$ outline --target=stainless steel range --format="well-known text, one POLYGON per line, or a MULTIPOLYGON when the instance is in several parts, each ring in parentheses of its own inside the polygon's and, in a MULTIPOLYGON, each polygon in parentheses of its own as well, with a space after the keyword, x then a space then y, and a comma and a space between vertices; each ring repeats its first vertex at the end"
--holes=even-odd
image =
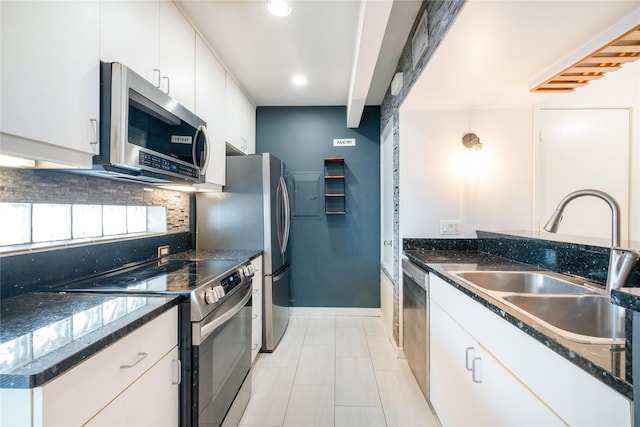
POLYGON ((239 420, 224 419, 235 398, 237 406, 246 406, 250 395, 250 381, 240 390, 251 366, 251 330, 252 278, 254 273, 249 261, 191 260, 163 258, 157 261, 119 270, 96 278, 70 283, 59 289, 66 292, 130 293, 172 295, 183 295, 184 301, 180 307, 180 338, 183 381, 181 389, 181 424, 185 426, 204 425, 236 424, 239 420))

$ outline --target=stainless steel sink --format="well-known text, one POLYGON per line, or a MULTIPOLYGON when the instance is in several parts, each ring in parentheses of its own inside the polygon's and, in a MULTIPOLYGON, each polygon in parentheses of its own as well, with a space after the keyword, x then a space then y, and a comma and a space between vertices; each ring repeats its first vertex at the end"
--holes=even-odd
POLYGON ((611 303, 609 294, 595 287, 573 283, 563 279, 561 275, 538 271, 455 271, 450 274, 483 291, 503 300, 514 309, 570 340, 587 343, 623 344, 625 335, 624 318, 625 310, 611 303))
POLYGON ((610 297, 603 295, 508 295, 501 297, 507 302, 556 329, 562 335, 571 340, 590 343, 603 343, 624 342, 625 332, 624 309, 611 303, 610 297))
POLYGON ((458 272, 452 272, 451 274, 468 282, 477 287, 491 291, 515 293, 538 294, 584 294, 592 292, 589 288, 569 282, 542 272, 504 271, 462 271, 458 272))

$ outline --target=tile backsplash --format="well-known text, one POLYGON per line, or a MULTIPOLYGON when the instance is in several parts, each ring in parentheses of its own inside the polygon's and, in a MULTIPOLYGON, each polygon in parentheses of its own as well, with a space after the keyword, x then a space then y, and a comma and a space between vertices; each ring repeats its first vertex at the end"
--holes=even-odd
POLYGON ((190 232, 191 215, 191 195, 187 193, 145 186, 141 184, 123 182, 64 172, 48 170, 0 168, 0 202, 101 204, 155 206, 163 206, 167 208, 168 233, 190 232))

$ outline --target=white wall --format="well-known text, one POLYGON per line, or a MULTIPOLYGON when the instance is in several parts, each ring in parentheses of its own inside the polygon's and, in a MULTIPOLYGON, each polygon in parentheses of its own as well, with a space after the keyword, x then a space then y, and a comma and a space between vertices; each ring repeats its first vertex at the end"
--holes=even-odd
POLYGON ((640 124, 640 61, 626 65, 621 69, 569 94, 555 94, 530 107, 504 110, 428 110, 412 111, 407 108, 400 108, 400 237, 474 237, 476 230, 534 230, 534 148, 533 141, 535 113, 541 108, 603 108, 612 107, 632 109, 632 143, 630 203, 631 207, 630 240, 640 241, 640 170, 640 124), (482 141, 485 166, 481 171, 474 171, 472 166, 464 166, 464 158, 471 153, 461 144, 461 137, 468 131, 474 131, 482 141), (462 231, 459 236, 441 236, 438 222, 443 219, 461 219, 462 231))
MULTIPOLYGON (((631 148, 629 202, 630 207, 629 238, 633 241, 640 241, 640 170, 637 166, 640 162, 640 60, 625 65, 620 69, 605 76, 569 94, 557 94, 546 99, 536 105, 536 111, 540 108, 631 108, 631 148)), ((608 171, 612 174, 617 171, 608 171)), ((606 145, 606 140, 601 142, 606 145)), ((595 163, 599 159, 593 159, 595 163)))
POLYGON ((532 108, 522 109, 474 111, 444 110, 400 111, 400 237, 474 237, 476 229, 491 230, 530 229, 532 222, 532 186, 533 168, 531 138, 532 130, 532 108), (439 220, 461 220, 461 233, 456 236, 442 236, 439 232, 439 220), (480 153, 473 152, 462 145, 461 138, 468 131, 472 131, 480 137, 483 147, 480 153), (480 159, 472 159, 475 154, 480 154, 480 159))

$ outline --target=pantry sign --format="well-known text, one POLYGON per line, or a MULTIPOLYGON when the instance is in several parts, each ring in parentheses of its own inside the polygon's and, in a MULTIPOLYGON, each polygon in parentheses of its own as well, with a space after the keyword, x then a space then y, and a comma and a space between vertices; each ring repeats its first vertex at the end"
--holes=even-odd
POLYGON ((346 146, 353 147, 351 146, 356 146, 356 139, 354 138, 345 138, 341 139, 333 139, 333 146, 348 147, 346 146))

